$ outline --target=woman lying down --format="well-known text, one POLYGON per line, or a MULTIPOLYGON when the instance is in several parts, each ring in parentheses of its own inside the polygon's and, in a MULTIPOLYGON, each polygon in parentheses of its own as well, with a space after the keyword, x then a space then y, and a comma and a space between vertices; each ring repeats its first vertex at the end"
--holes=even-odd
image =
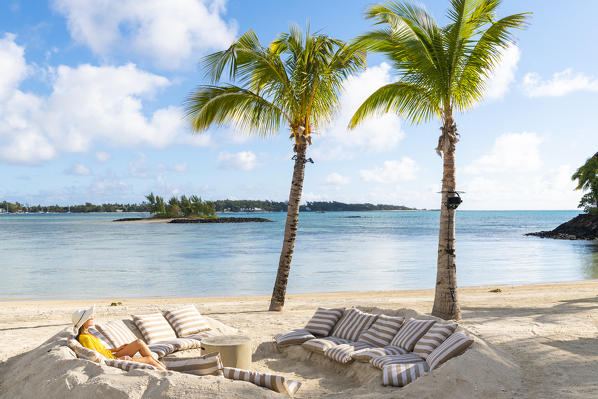
POLYGON ((161 370, 166 370, 165 365, 151 356, 151 352, 147 346, 142 340, 138 339, 130 343, 121 346, 117 348, 106 348, 97 337, 88 332, 88 328, 94 326, 94 307, 87 309, 81 309, 74 312, 72 316, 74 331, 77 335, 77 340, 85 347, 98 352, 107 358, 115 358, 121 360, 125 360, 148 364, 156 367, 161 370), (132 357, 138 352, 141 356, 132 357))

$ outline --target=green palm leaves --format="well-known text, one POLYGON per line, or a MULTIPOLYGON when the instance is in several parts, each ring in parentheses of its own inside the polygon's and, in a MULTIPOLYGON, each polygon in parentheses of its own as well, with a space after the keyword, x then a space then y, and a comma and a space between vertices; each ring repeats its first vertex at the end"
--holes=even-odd
POLYGON ((214 125, 232 125, 240 130, 265 136, 277 133, 284 122, 292 129, 303 126, 307 134, 330 121, 336 111, 343 80, 349 75, 365 67, 365 54, 358 45, 350 45, 322 34, 302 33, 298 27, 291 25, 288 33, 282 34, 267 47, 262 46, 253 30, 247 32, 227 49, 205 57, 203 61, 206 73, 213 83, 219 83, 225 72, 229 80, 238 84, 205 85, 198 87, 186 101, 187 114, 195 131, 203 131, 214 125))
POLYGON ((572 177, 572 180, 577 180, 578 185, 577 185, 576 190, 583 190, 588 192, 582 196, 578 207, 582 208, 582 206, 587 213, 598 214, 598 153, 590 158, 579 168, 575 172, 572 177))
POLYGON ((424 8, 415 4, 391 2, 371 7, 366 11, 366 17, 373 20, 379 28, 358 37, 358 42, 368 50, 385 54, 399 76, 399 82, 384 86, 372 94, 356 112, 350 122, 351 129, 371 115, 394 112, 415 123, 426 121, 435 116, 443 118, 448 111, 452 115, 453 108, 463 112, 482 99, 486 80, 500 58, 502 50, 513 41, 512 30, 524 28, 528 13, 516 14, 496 20, 496 11, 500 0, 453 0, 447 16, 450 22, 447 26, 440 27, 424 8))

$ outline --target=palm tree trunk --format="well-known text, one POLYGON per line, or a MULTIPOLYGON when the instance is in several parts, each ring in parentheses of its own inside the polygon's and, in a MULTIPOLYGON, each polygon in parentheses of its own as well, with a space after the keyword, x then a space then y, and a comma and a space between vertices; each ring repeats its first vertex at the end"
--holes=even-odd
POLYGON ((456 209, 450 209, 446 206, 448 198, 452 196, 456 189, 455 168, 455 145, 458 140, 456 127, 451 116, 444 118, 441 138, 443 158, 442 199, 441 206, 439 236, 437 268, 437 276, 434 302, 432 315, 448 320, 450 319, 459 320, 461 315, 457 291, 456 264, 455 243, 455 221, 456 209))
POLYGON ((294 248, 297 229, 300 203, 302 192, 304 178, 305 164, 306 162, 305 157, 307 145, 296 145, 296 157, 289 199, 284 237, 277 274, 271 299, 269 311, 282 311, 284 306, 286 290, 294 248))

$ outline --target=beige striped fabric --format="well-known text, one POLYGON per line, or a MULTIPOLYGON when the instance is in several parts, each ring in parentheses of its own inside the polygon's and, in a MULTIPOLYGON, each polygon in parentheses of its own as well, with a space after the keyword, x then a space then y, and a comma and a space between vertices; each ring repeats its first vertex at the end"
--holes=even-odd
POLYGON ((425 358, 427 358, 429 354, 447 339, 457 329, 457 325, 453 323, 447 324, 443 324, 435 323, 416 344, 413 350, 413 352, 425 358))
POLYGON ((225 378, 235 380, 250 382, 256 385, 267 388, 276 392, 279 393, 288 395, 289 397, 293 397, 301 385, 301 383, 293 380, 291 380, 279 375, 273 375, 235 368, 228 367, 224 367, 223 371, 225 378))
POLYGON ((387 347, 368 348, 355 351, 352 355, 353 359, 360 362, 370 362, 371 359, 382 356, 389 355, 399 355, 409 353, 404 349, 399 347, 393 346, 385 346, 387 347))
POLYGON ((77 357, 83 359, 92 361, 96 363, 103 363, 105 359, 103 355, 96 351, 85 347, 80 344, 74 335, 69 338, 67 342, 69 347, 74 351, 77 357))
POLYGON ((409 352, 413 351, 415 345, 421 338, 431 327, 436 322, 433 320, 422 320, 410 319, 404 323, 404 324, 391 342, 391 346, 399 346, 405 349, 409 352))
POLYGON ((370 328, 371 324, 377 319, 378 315, 365 313, 355 308, 352 308, 345 311, 342 317, 335 326, 330 335, 336 337, 346 339, 350 341, 357 341, 362 332, 370 328))
POLYGON ((473 343, 473 339, 461 333, 454 333, 449 337, 432 352, 427 356, 427 362, 430 367, 430 370, 433 370, 441 365, 448 360, 461 354, 473 343))
POLYGON ((166 343, 158 343, 156 344, 151 344, 147 346, 150 350, 150 351, 157 354, 159 358, 161 358, 175 352, 177 350, 176 349, 175 345, 166 343))
POLYGON ((346 344, 350 342, 348 340, 335 337, 327 337, 321 338, 312 339, 303 343, 302 347, 307 350, 318 353, 323 353, 328 349, 341 344, 346 344))
POLYGON ((297 329, 286 333, 282 333, 274 335, 274 339, 278 346, 299 345, 308 340, 317 338, 308 330, 306 329, 297 329))
POLYGON ((152 313, 154 314, 138 315, 131 315, 135 324, 141 332, 147 344, 151 344, 178 338, 168 322, 161 313, 152 313))
POLYGON ((122 320, 114 320, 105 323, 97 324, 96 325, 97 330, 111 343, 110 348, 116 348, 134 341, 138 339, 125 324, 122 320))
POLYGON ((111 348, 112 347, 110 341, 100 332, 94 327, 89 327, 87 331, 94 336, 99 339, 102 344, 107 348, 111 348))
POLYGON ((351 344, 340 344, 325 350, 324 355, 334 361, 344 364, 351 362, 353 360, 352 355, 355 351, 367 348, 372 348, 369 344, 361 342, 351 344))
POLYGON ((380 314, 371 327, 363 332, 358 338, 358 342, 365 342, 374 346, 375 347, 383 347, 389 345, 393 338, 395 337, 404 321, 404 317, 394 317, 380 314))
POLYGON ((412 382, 430 370, 426 362, 419 362, 418 363, 404 364, 394 364, 388 365, 383 368, 383 386, 390 386, 403 387, 412 382))
POLYGON ((190 305, 174 310, 168 310, 164 311, 164 315, 176 333, 177 337, 184 337, 204 331, 210 330, 211 328, 207 320, 199 313, 194 305, 190 305))
POLYGON ((109 366, 114 367, 121 369, 125 371, 129 371, 138 369, 159 370, 155 366, 143 363, 132 361, 123 360, 115 359, 105 359, 105 364, 109 366))
POLYGON ((394 355, 387 355, 374 358, 370 362, 371 365, 377 368, 382 369, 387 365, 392 364, 403 364, 412 363, 425 362, 425 360, 419 356, 412 353, 406 353, 408 354, 394 355))
POLYGON ((220 354, 221 353, 215 352, 198 357, 176 357, 164 358, 163 361, 168 370, 181 372, 200 376, 213 375, 222 375, 222 369, 223 367, 220 354))
POLYGON ((318 308, 317 310, 304 328, 317 336, 328 336, 330 332, 342 316, 345 308, 336 308, 330 309, 322 308, 318 308))

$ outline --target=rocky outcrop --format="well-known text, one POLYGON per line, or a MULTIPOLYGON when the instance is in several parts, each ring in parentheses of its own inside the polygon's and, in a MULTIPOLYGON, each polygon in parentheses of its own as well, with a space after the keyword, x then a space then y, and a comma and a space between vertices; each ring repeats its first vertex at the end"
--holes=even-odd
POLYGON ((598 240, 598 215, 581 214, 570 220, 560 225, 552 231, 543 231, 524 234, 528 236, 535 236, 545 238, 576 240, 598 240))
POLYGON ((168 223, 234 223, 257 222, 271 222, 273 221, 263 218, 252 218, 230 217, 220 217, 218 218, 194 219, 173 219, 168 223))

